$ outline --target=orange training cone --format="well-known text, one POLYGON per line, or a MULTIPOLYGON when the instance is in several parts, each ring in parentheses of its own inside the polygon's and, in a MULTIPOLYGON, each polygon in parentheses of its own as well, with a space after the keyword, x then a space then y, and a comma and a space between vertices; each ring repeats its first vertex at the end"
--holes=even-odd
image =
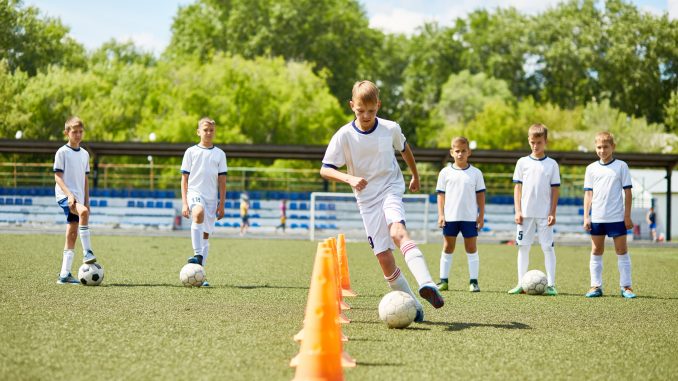
POLYGON ((341 279, 341 284, 342 296, 347 297, 355 297, 357 294, 351 289, 350 278, 346 247, 345 234, 339 234, 338 237, 337 247, 339 258, 340 269, 341 279))
POLYGON ((335 279, 337 287, 336 291, 337 293, 338 306, 339 318, 339 322, 343 324, 350 323, 350 319, 348 319, 342 311, 350 308, 347 304, 343 302, 342 292, 340 286, 340 272, 338 259, 337 252, 337 243, 336 238, 332 237, 326 240, 328 243, 332 251, 334 270, 335 268, 335 279))
POLYGON ((335 276, 333 273, 332 250, 324 244, 318 244, 319 254, 316 256, 307 305, 304 334, 299 355, 292 360, 297 364, 294 380, 298 381, 305 380, 343 380, 342 355, 342 347, 340 337, 340 328, 336 318, 337 305, 335 276))

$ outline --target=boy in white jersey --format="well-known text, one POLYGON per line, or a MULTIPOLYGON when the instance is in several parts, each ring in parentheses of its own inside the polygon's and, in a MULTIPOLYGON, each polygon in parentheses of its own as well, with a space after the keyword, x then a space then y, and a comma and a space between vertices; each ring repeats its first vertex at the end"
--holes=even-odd
POLYGON ((518 270, 518 285, 507 292, 511 294, 520 294, 524 292, 520 286, 520 280, 527 271, 529 264, 529 251, 536 231, 544 254, 547 277, 547 287, 544 295, 556 296, 557 292, 555 286, 555 278, 556 260, 554 248, 553 226, 556 221, 556 211, 559 194, 560 179, 559 172, 559 167, 556 161, 546 156, 545 149, 548 142, 548 130, 543 124, 534 124, 528 130, 528 141, 532 151, 531 155, 519 159, 513 175, 514 193, 515 221, 517 225, 517 231, 516 242, 519 247, 517 264, 518 270))
POLYGON ((591 233, 592 248, 590 263, 591 287, 585 295, 587 298, 603 296, 602 283, 602 256, 604 252, 605 235, 613 238, 615 249, 617 255, 620 278, 621 295, 626 298, 635 298, 636 296, 631 287, 631 263, 627 245, 627 229, 631 229, 633 225, 630 217, 632 201, 632 184, 629 169, 625 162, 613 158, 615 145, 613 136, 608 132, 601 132, 596 135, 595 142, 596 153, 600 160, 589 165, 586 170, 584 184, 584 228, 591 233))
POLYGON ((457 237, 460 231, 464 239, 464 244, 467 256, 469 275, 469 291, 474 292, 480 292, 478 283, 479 261, 476 243, 479 229, 484 225, 485 193, 485 185, 482 172, 468 163, 468 158, 471 154, 468 140, 464 137, 457 137, 452 139, 450 153, 454 160, 454 164, 440 171, 436 188, 437 192, 438 222, 439 227, 443 229, 444 242, 440 260, 440 282, 437 288, 442 291, 448 290, 448 280, 457 237))
MULTIPOLYGON (((200 143, 187 149, 182 160, 181 173, 182 215, 186 218, 192 217, 191 232, 191 238, 194 256, 188 258, 188 263, 194 263, 205 266, 209 251, 209 236, 213 232, 216 220, 223 218, 226 189, 226 182, 227 166, 225 153, 213 144, 216 126, 214 120, 207 118, 202 118, 198 124, 197 134, 200 138, 200 143)), ((209 282, 205 281, 202 286, 209 286, 209 282)))
POLYGON ((436 308, 443 307, 444 301, 430 275, 423 255, 414 241, 410 238, 405 226, 405 215, 402 199, 405 189, 404 179, 393 150, 399 150, 413 175, 408 188, 414 192, 419 191, 419 178, 413 154, 397 123, 376 117, 377 112, 381 105, 377 87, 371 81, 360 81, 353 86, 350 106, 356 117, 354 121, 343 126, 333 136, 327 148, 320 173, 323 178, 349 184, 353 189, 364 225, 369 243, 380 265, 385 278, 391 289, 403 291, 412 295, 417 305, 417 314, 415 321, 423 321, 423 308, 412 292, 407 281, 396 264, 392 251, 398 246, 404 256, 408 266, 419 284, 419 295, 428 301, 436 308), (346 164, 348 174, 337 170, 346 164))
POLYGON ((89 153, 80 146, 84 132, 84 123, 77 117, 71 117, 66 121, 64 132, 68 139, 68 143, 60 148, 56 153, 53 169, 55 176, 55 192, 56 200, 66 216, 67 223, 61 271, 57 280, 57 284, 76 284, 81 283, 71 275, 71 270, 74 254, 75 243, 79 233, 80 238, 83 249, 83 262, 89 264, 97 262, 92 250, 88 224, 89 216, 89 192, 87 175, 89 171, 89 153))

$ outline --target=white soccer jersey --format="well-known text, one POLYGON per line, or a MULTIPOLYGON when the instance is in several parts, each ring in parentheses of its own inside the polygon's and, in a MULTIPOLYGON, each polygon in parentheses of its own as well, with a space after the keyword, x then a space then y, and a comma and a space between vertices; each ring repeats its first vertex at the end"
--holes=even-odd
POLYGON ((446 221, 476 221, 478 214, 478 206, 476 197, 477 193, 485 192, 485 185, 483 176, 481 171, 469 164, 466 168, 462 169, 453 168, 453 166, 442 169, 439 174, 436 189, 438 193, 444 193, 445 197, 444 210, 444 216, 446 221))
POLYGON ((592 190, 591 222, 598 223, 620 222, 624 220, 624 204, 623 200, 622 189, 628 189, 632 188, 632 182, 628 165, 623 161, 615 159, 605 165, 598 161, 588 165, 585 173, 584 190, 592 190))
MULTIPOLYGON (((89 154, 84 148, 80 147, 76 149, 72 148, 68 145, 64 145, 58 149, 55 155, 55 159, 53 169, 54 172, 63 172, 63 181, 75 198, 76 202, 84 205, 85 199, 85 180, 90 171, 89 162, 89 154)), ((64 191, 57 185, 55 185, 55 194, 56 202, 68 197, 64 191)))
POLYGON ((226 156, 224 151, 215 146, 209 148, 205 148, 198 145, 194 145, 186 150, 182 161, 181 170, 182 174, 188 174, 188 191, 197 193, 206 200, 211 201, 217 200, 218 196, 218 176, 227 174, 227 167, 226 156))
POLYGON ((535 159, 530 156, 526 156, 519 159, 516 165, 513 177, 513 182, 522 184, 521 202, 522 216, 534 218, 547 218, 550 210, 551 202, 551 187, 560 185, 559 167, 556 161, 546 156, 541 159, 535 159))
POLYGON ((351 175, 364 178, 369 184, 361 191, 353 190, 359 205, 369 205, 379 199, 387 192, 403 194, 405 190, 404 178, 396 159, 394 150, 401 152, 405 150, 406 140, 399 125, 395 122, 383 119, 377 118, 374 127, 367 131, 362 131, 352 122, 341 127, 332 137, 322 161, 324 166, 328 166, 337 169, 347 165, 347 172, 351 175))

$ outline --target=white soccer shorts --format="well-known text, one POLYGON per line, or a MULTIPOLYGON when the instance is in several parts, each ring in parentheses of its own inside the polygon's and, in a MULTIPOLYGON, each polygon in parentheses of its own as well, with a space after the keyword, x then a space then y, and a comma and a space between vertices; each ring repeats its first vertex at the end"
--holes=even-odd
POLYGON ((405 222, 405 213, 402 198, 402 194, 393 194, 387 193, 381 202, 377 202, 370 206, 359 206, 360 212, 369 243, 375 255, 390 249, 395 250, 396 246, 391 238, 389 227, 393 222, 405 222))
POLYGON ((188 203, 191 213, 195 205, 200 205, 204 210, 203 231, 211 235, 214 230, 216 219, 216 214, 218 201, 211 201, 205 200, 199 193, 188 191, 187 196, 188 203))
POLYGON ((527 218, 523 217, 523 223, 517 225, 516 243, 520 246, 523 245, 532 245, 535 233, 537 234, 541 246, 554 246, 554 235, 552 226, 548 226, 546 218, 527 218))

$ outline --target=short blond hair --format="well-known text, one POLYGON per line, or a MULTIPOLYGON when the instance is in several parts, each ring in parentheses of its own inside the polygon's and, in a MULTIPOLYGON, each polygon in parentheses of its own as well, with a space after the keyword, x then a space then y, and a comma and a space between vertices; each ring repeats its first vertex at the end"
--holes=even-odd
POLYGON ((454 137, 451 141, 451 146, 453 149, 455 145, 462 144, 466 145, 467 148, 469 148, 469 141, 466 137, 462 136, 456 136, 458 137, 454 137))
POLYGON ((203 117, 198 123, 198 127, 196 128, 200 129, 203 125, 208 125, 214 127, 215 127, 216 124, 214 120, 210 118, 206 117, 203 117))
POLYGON ((548 130, 546 126, 542 124, 538 123, 530 126, 528 130, 528 138, 536 137, 534 138, 544 137, 544 139, 548 139, 548 130))
POLYGON ((366 80, 355 82, 352 91, 352 100, 359 101, 363 103, 372 104, 377 104, 379 101, 379 90, 373 82, 366 80))
POLYGON ((615 145, 614 137, 610 132, 606 131, 601 131, 603 132, 598 132, 595 137, 595 142, 598 143, 596 142, 608 143, 612 145, 615 145))
POLYGON ((84 124, 80 118, 76 116, 71 117, 66 120, 64 130, 65 131, 67 132, 76 127, 79 127, 84 129, 84 124))

